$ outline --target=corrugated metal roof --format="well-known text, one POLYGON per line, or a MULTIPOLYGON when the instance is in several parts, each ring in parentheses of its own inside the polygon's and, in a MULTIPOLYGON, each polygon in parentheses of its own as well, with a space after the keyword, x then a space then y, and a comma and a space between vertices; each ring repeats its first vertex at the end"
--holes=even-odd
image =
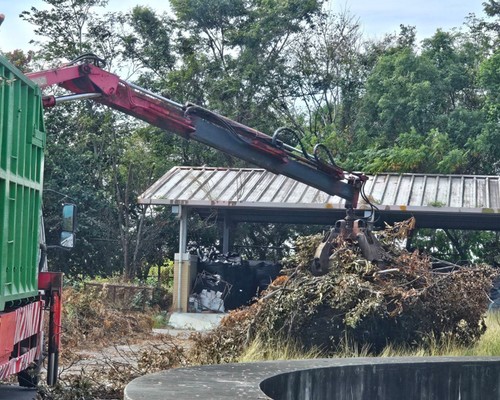
MULTIPOLYGON (((202 206, 211 206, 215 205, 265 207, 279 206, 281 208, 301 206, 311 207, 344 208, 344 201, 338 197, 329 195, 314 188, 281 175, 277 175, 265 170, 245 168, 235 169, 204 167, 174 167, 139 197, 139 202, 145 204, 180 204, 202 206)), ((447 209, 493 213, 500 213, 500 177, 494 176, 402 174, 387 173, 371 176, 365 186, 365 192, 371 201, 382 208, 405 207, 427 207, 447 209)), ((366 207, 362 201, 359 208, 366 207)))
POLYGON ((367 182, 365 190, 366 194, 377 203, 386 206, 430 207, 447 209, 458 211, 496 213, 500 213, 500 176, 450 175, 400 174, 379 174, 374 176, 367 182))
MULTIPOLYGON (((314 188, 281 175, 277 175, 265 170, 247 168, 235 169, 204 167, 174 167, 139 197, 139 202, 143 204, 184 205, 195 207, 225 207, 242 209, 271 210, 275 209, 306 210, 344 210, 344 200, 338 197, 329 195, 314 188)), ((383 214, 425 215, 429 219, 438 216, 453 219, 454 215, 471 215, 475 219, 470 224, 479 226, 469 229, 481 229, 481 220, 489 219, 485 229, 500 229, 500 176, 492 176, 403 174, 386 173, 371 176, 365 187, 365 193, 383 214)), ((368 205, 361 200, 358 209, 369 209, 368 205)), ((457 222, 448 226, 466 226, 457 222)), ((434 222, 427 222, 427 226, 433 226, 434 222)))
POLYGON ((180 204, 200 206, 222 206, 281 207, 288 207, 296 205, 319 206, 324 208, 326 203, 342 208, 343 200, 337 197, 330 196, 323 192, 282 175, 277 175, 262 169, 252 169, 248 168, 236 169, 201 167, 174 167, 138 198, 140 203, 155 204, 180 204))

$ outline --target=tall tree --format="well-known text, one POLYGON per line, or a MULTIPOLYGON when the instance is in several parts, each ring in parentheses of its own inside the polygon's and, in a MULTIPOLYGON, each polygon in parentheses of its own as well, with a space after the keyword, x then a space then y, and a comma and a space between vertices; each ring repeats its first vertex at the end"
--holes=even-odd
POLYGON ((470 144, 478 166, 478 170, 484 171, 483 173, 500 174, 500 96, 499 92, 500 86, 500 79, 499 75, 500 67, 500 51, 498 46, 500 42, 500 3, 495 0, 490 0, 483 5, 485 5, 485 12, 492 19, 486 22, 481 22, 478 24, 486 36, 491 38, 490 44, 489 53, 480 66, 479 80, 485 92, 485 97, 484 110, 487 121, 481 132, 470 144))
MULTIPOLYGON (((345 14, 321 14, 315 17, 313 24, 294 41, 290 58, 288 64, 293 73, 292 83, 288 88, 287 96, 281 99, 281 107, 289 118, 298 115, 304 115, 304 119, 307 123, 307 131, 316 136, 320 141, 325 140, 330 132, 324 130, 346 133, 340 136, 344 139, 352 135, 352 124, 355 116, 354 109, 359 98, 363 74, 363 67, 360 62, 361 36, 358 23, 355 17, 345 14), (290 109, 289 104, 295 105, 295 109, 290 109)), ((299 125, 296 120, 294 125, 299 125)))
POLYGON ((374 69, 367 79, 365 87, 366 91, 358 119, 359 130, 366 131, 368 137, 381 146, 386 146, 394 142, 400 133, 409 132, 413 127, 419 134, 424 134, 434 127, 435 116, 443 110, 443 100, 441 94, 433 90, 433 84, 437 81, 438 73, 437 68, 427 59, 417 55, 414 48, 404 46, 397 50, 379 58, 374 69))
MULTIPOLYGON (((270 134, 283 123, 280 113, 276 109, 279 105, 278 98, 282 96, 292 78, 292 72, 287 66, 288 55, 292 44, 313 21, 313 17, 320 13, 321 1, 273 1, 269 2, 251 1, 222 1, 176 0, 171 2, 174 14, 172 18, 157 15, 152 9, 137 6, 130 15, 133 31, 126 39, 128 56, 144 65, 138 80, 180 102, 191 101, 270 134), (156 37, 170 38, 169 48, 173 52, 166 55, 160 50, 161 41, 151 40, 152 31, 156 37), (148 56, 154 53, 156 65, 151 65, 148 56), (163 66, 163 73, 158 73, 163 66)), ((183 156, 180 164, 228 166, 245 165, 225 154, 210 150, 200 144, 163 137, 155 140, 153 148, 172 145, 180 150, 177 155, 183 156)))
MULTIPOLYGON (((140 136, 133 136, 138 123, 93 102, 81 102, 46 113, 49 130, 47 152, 47 172, 46 187, 69 196, 80 206, 79 245, 72 254, 53 258, 57 269, 77 271, 85 273, 108 273, 122 268, 127 278, 133 277, 138 264, 136 248, 141 239, 144 211, 137 208, 135 197, 151 183, 151 167, 148 163, 148 149, 140 136)), ((82 53, 96 53, 107 58, 109 68, 120 68, 122 64, 123 40, 119 34, 123 28, 125 17, 119 13, 102 14, 107 1, 101 0, 44 0, 50 8, 42 10, 34 8, 21 14, 25 19, 35 25, 35 32, 44 37, 37 43, 40 48, 39 54, 42 59, 54 64, 77 57, 82 53)), ((47 210, 54 197, 49 189, 46 196, 47 210)), ((49 224, 55 220, 48 218, 47 232, 51 233, 55 227, 49 224)))
POLYGON ((181 32, 182 44, 190 39, 191 46, 187 55, 203 60, 206 76, 203 89, 205 96, 202 104, 236 120, 268 132, 271 124, 276 124, 277 117, 272 111, 273 102, 287 81, 287 71, 285 61, 290 44, 320 10, 322 1, 318 0, 301 1, 297 0, 284 1, 274 0, 265 2, 257 1, 227 1, 173 0, 171 3, 178 22, 188 28, 181 32))
POLYGON ((357 120, 358 134, 367 138, 366 149, 357 153, 357 168, 363 168, 361 163, 371 166, 364 169, 370 172, 382 171, 460 173, 482 173, 474 156, 474 142, 485 126, 484 97, 478 83, 479 67, 483 53, 475 48, 469 36, 464 33, 449 33, 438 30, 432 37, 423 41, 421 52, 410 46, 411 40, 402 40, 379 56, 372 72, 365 83, 366 90, 357 120))

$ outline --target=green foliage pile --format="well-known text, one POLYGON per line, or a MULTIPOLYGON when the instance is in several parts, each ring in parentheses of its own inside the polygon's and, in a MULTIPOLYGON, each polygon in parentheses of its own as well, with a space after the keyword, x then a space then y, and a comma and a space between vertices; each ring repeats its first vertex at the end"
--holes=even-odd
POLYGON ((469 346, 475 343, 485 331, 484 316, 489 301, 488 294, 496 271, 485 265, 478 265, 445 272, 433 269, 429 258, 416 251, 411 253, 397 248, 395 243, 398 239, 400 230, 390 228, 383 234, 385 246, 391 253, 391 261, 381 269, 363 258, 358 249, 350 243, 340 239, 330 259, 331 267, 329 274, 318 277, 312 276, 306 267, 312 261, 315 249, 321 239, 318 235, 297 240, 297 255, 288 261, 288 275, 278 279, 257 303, 248 308, 232 312, 213 333, 201 338, 195 347, 199 356, 197 361, 211 363, 235 361, 253 339, 266 343, 282 343, 287 340, 297 343, 304 349, 321 349, 326 355, 337 353, 344 347, 353 343, 360 348, 366 348, 370 354, 378 354, 388 345, 399 347, 425 347, 431 338, 437 341, 453 340, 458 345, 469 346), (389 245, 390 237, 394 241, 389 245))

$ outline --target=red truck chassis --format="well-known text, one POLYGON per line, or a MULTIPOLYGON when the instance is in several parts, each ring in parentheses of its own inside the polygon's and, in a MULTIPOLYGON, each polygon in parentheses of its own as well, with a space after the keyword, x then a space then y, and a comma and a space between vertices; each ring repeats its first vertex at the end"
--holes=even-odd
MULTIPOLYGON (((29 303, 13 310, 0 313, 0 354, 0 380, 5 379, 11 375, 19 373, 33 367, 34 372, 31 381, 34 386, 36 377, 36 367, 40 365, 44 354, 42 355, 44 323, 44 310, 49 310, 49 323, 47 383, 52 386, 57 380, 57 372, 61 330, 61 315, 62 273, 50 272, 40 272, 38 280, 38 286, 41 294, 35 298, 29 303)), ((24 382, 26 386, 31 386, 29 382, 24 382)), ((30 379, 27 375, 25 381, 29 381, 30 379)))

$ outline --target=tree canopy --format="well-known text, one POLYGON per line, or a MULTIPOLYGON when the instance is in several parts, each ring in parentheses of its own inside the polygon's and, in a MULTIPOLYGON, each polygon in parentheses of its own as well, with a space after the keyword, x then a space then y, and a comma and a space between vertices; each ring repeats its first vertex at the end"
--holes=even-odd
MULTIPOLYGON (((29 70, 60 64, 89 51, 107 59, 109 70, 178 102, 193 102, 269 134, 284 124, 296 130, 309 150, 318 142, 326 143, 342 167, 367 173, 394 172, 498 174, 500 169, 500 100, 499 1, 492 0, 485 3, 486 18, 471 16, 463 27, 450 31, 437 30, 434 35, 417 44, 415 27, 402 25, 399 34, 389 34, 377 42, 364 39, 355 15, 325 13, 322 0, 170 0, 171 14, 161 14, 145 5, 118 13, 106 12, 107 0, 44 0, 46 8, 25 10, 20 16, 32 24, 38 37, 29 53, 17 51, 7 55, 22 69, 29 70)), ((109 274, 121 270, 129 279, 176 250, 175 221, 167 210, 139 206, 134 199, 173 165, 237 166, 246 164, 229 156, 147 126, 89 101, 59 107, 46 113, 47 140, 45 209, 49 239, 57 229, 56 211, 61 194, 77 200, 80 212, 79 243, 75 252, 52 255, 52 267, 72 273, 109 274)), ((498 234, 487 232, 476 235, 454 232, 463 251, 450 254, 445 243, 438 245, 441 256, 453 259, 464 257, 499 263, 491 248, 500 248, 498 234)), ((275 243, 274 238, 284 236, 277 226, 240 234, 241 243, 275 243)), ((215 241, 217 233, 204 221, 192 217, 193 236, 215 241)), ((420 238, 436 245, 444 237, 425 233, 420 238)))

